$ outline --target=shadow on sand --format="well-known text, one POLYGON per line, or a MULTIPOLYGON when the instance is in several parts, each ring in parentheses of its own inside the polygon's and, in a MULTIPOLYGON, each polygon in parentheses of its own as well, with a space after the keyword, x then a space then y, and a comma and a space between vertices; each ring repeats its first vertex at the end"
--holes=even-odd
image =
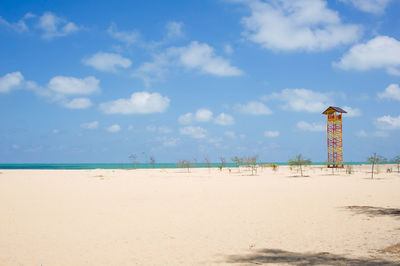
POLYGON ((381 207, 365 206, 346 206, 345 208, 352 211, 357 214, 364 214, 370 216, 385 216, 400 217, 400 209, 396 208, 385 208, 381 207))
POLYGON ((273 263, 274 264, 297 265, 364 265, 368 266, 387 265, 400 265, 400 264, 392 261, 381 260, 365 258, 350 258, 325 252, 321 253, 301 253, 293 252, 277 249, 262 249, 260 250, 255 250, 253 254, 243 255, 231 255, 226 258, 226 262, 229 263, 252 264, 260 265, 273 263))

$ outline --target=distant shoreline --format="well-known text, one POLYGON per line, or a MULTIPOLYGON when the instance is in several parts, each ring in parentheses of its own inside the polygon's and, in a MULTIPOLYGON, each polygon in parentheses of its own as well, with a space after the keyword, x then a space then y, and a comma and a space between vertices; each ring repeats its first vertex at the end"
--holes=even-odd
MULTIPOLYGON (((156 163, 153 165, 149 163, 137 163, 134 167, 134 164, 130 163, 26 163, 24 164, 0 164, 0 169, 20 169, 35 170, 33 169, 44 170, 79 170, 102 169, 163 169, 186 168, 184 167, 179 167, 178 163, 156 163)), ((222 163, 211 163, 209 167, 206 163, 192 163, 191 168, 215 168, 219 167, 222 163)), ((256 165, 275 164, 285 166, 289 164, 285 162, 261 162, 256 165)), ((355 165, 370 164, 369 162, 349 162, 344 165, 355 165)), ((227 163, 224 167, 229 168, 234 168, 239 167, 234 163, 227 163)), ((311 165, 325 165, 325 162, 315 162, 311 165)), ((244 166, 246 164, 241 164, 240 166, 244 166)))

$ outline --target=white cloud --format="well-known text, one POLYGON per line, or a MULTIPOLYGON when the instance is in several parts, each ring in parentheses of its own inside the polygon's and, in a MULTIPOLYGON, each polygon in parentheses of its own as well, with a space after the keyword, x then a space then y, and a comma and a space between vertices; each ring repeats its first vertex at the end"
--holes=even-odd
POLYGON ((213 113, 208 109, 204 109, 198 109, 195 114, 195 117, 196 121, 201 122, 208 122, 212 119, 213 115, 213 113))
POLYGON ((172 132, 172 129, 166 126, 159 126, 158 128, 158 132, 161 134, 168 134, 172 132))
POLYGON ((157 137, 157 139, 155 140, 162 142, 162 145, 165 147, 173 147, 177 146, 180 140, 179 138, 175 138, 171 137, 161 136, 162 137, 157 137))
POLYGON ((150 125, 146 127, 146 130, 150 132, 157 132, 161 134, 168 134, 172 132, 172 129, 166 126, 159 126, 159 127, 152 125, 150 125))
POLYGON ((272 114, 272 112, 267 106, 260 102, 252 101, 245 104, 239 104, 235 105, 235 109, 239 112, 244 114, 255 115, 267 115, 272 114))
POLYGON ((359 137, 367 137, 368 135, 364 130, 360 130, 356 132, 355 135, 359 137))
POLYGON ((378 128, 380 128, 385 130, 389 130, 400 129, 400 115, 397 117, 393 117, 389 115, 385 115, 387 116, 384 116, 377 118, 375 122, 378 128))
POLYGON ((179 47, 170 47, 163 53, 154 55, 153 61, 144 63, 136 69, 134 71, 132 75, 143 80, 147 86, 152 82, 163 79, 168 71, 168 69, 179 66, 189 69, 199 70, 202 73, 223 77, 232 76, 238 76, 244 74, 241 70, 231 65, 228 60, 216 55, 214 49, 206 43, 201 43, 194 41, 187 46, 179 47))
POLYGON ((181 64, 188 68, 195 69, 199 69, 201 72, 218 76, 238 76, 243 74, 241 70, 233 66, 231 66, 229 61, 221 57, 215 55, 214 49, 206 43, 200 43, 196 41, 192 41, 189 45, 185 47, 175 48, 178 54, 178 59, 181 64))
POLYGON ((362 11, 374 14, 382 14, 385 10, 391 0, 339 0, 342 2, 349 4, 351 4, 358 9, 362 11))
POLYGON ((191 113, 187 113, 180 116, 179 117, 178 119, 179 123, 186 125, 191 124, 195 122, 208 122, 212 120, 213 116, 213 114, 211 110, 203 108, 196 110, 195 114, 191 113))
POLYGON ((286 110, 296 111, 297 112, 304 111, 314 113, 322 112, 329 106, 333 104, 330 94, 317 92, 311 90, 305 89, 284 89, 279 93, 273 93, 270 95, 266 95, 261 98, 264 100, 274 100, 283 101, 284 105, 280 107, 286 110))
POLYGON ((52 132, 54 134, 59 134, 60 132, 61 131, 57 129, 53 129, 52 132))
POLYGON ((55 37, 59 37, 68 35, 76 32, 80 30, 80 29, 75 23, 71 22, 68 21, 63 18, 59 17, 54 14, 50 12, 45 12, 39 19, 39 21, 37 25, 37 27, 43 31, 42 37, 46 39, 51 39, 55 37))
POLYGON ((70 101, 65 102, 63 105, 65 107, 71 109, 86 109, 92 106, 92 103, 90 99, 88 98, 75 98, 70 101))
POLYGON ((19 72, 13 72, 7 74, 2 77, 0 77, 0 93, 6 93, 13 89, 17 88, 23 85, 24 79, 23 75, 19 72))
POLYGON ((99 85, 99 80, 94 77, 90 76, 82 79, 71 77, 60 76, 56 76, 50 80, 49 85, 48 83, 48 88, 54 92, 64 95, 87 95, 100 90, 99 85))
POLYGON ((86 129, 97 129, 99 125, 99 122, 97 121, 93 121, 91 122, 82 123, 80 126, 80 127, 86 129))
POLYGON ((173 22, 168 22, 166 26, 167 32, 167 39, 173 40, 174 39, 182 38, 184 35, 182 30, 183 26, 183 23, 181 22, 171 21, 173 22))
POLYGON ((197 127, 191 126, 185 126, 187 127, 180 128, 180 134, 185 135, 187 135, 191 137, 196 139, 200 139, 205 138, 207 134, 207 130, 198 126, 197 127))
POLYGON ((400 74, 398 67, 400 67, 400 42, 393 38, 386 36, 377 36, 366 43, 354 45, 347 53, 343 55, 339 62, 338 61, 332 64, 344 70, 351 70, 364 71, 374 69, 384 68, 388 73, 393 75, 400 74))
POLYGON ((221 113, 214 119, 214 123, 218 125, 224 126, 233 125, 235 122, 234 118, 230 115, 229 114, 221 113))
POLYGON ((124 99, 124 98, 113 101, 102 103, 100 104, 100 108, 104 113, 109 114, 140 114, 161 113, 165 111, 169 106, 170 101, 168 97, 160 95, 159 93, 137 92, 132 94, 130 98, 124 99))
POLYGON ((362 114, 361 110, 357 108, 353 108, 348 106, 343 106, 343 111, 344 109, 347 113, 344 115, 347 117, 358 117, 362 115, 362 114))
MULTIPOLYGON (((378 94, 378 97, 381 99, 390 99, 400 101, 400 89, 398 84, 390 84, 385 90, 384 92, 378 94)), ((1 92, 1 88, 0 90, 1 92)))
POLYGON ((104 53, 100 52, 95 54, 88 58, 83 59, 83 64, 91 66, 98 70, 102 71, 111 72, 115 72, 117 71, 117 67, 126 68, 130 67, 131 65, 131 60, 127 58, 121 56, 121 55, 113 53, 104 53))
POLYGON ((281 134, 280 133, 279 131, 265 131, 264 134, 265 137, 273 137, 271 138, 275 137, 277 137, 281 134))
POLYGON ((378 137, 388 137, 389 135, 389 133, 385 131, 375 131, 373 134, 373 136, 378 137))
POLYGON ((112 132, 110 133, 115 133, 120 131, 121 129, 121 128, 118 124, 114 124, 114 125, 107 127, 107 131, 112 132))
POLYGON ((31 13, 27 13, 24 17, 17 22, 9 22, 5 19, 0 16, 0 25, 4 25, 3 26, 12 30, 18 33, 22 33, 30 31, 29 30, 29 29, 25 22, 25 19, 29 18, 29 14, 31 13))
POLYGON ((117 27, 115 23, 112 23, 108 29, 107 28, 107 33, 113 38, 128 45, 131 45, 136 43, 140 41, 140 36, 139 32, 135 31, 118 31, 117 27))
POLYGON ((325 131, 326 127, 326 126, 320 123, 310 123, 303 121, 299 121, 297 124, 297 128, 304 131, 312 131, 316 132, 325 131))
POLYGON ((251 1, 241 0, 237 1, 248 5, 252 15, 242 18, 242 23, 245 28, 244 35, 251 41, 260 44, 263 48, 275 50, 293 51, 297 50, 314 51, 327 50, 343 44, 348 44, 357 40, 361 34, 361 27, 353 24, 343 24, 337 12, 328 8, 326 0, 282 0, 267 2, 256 0, 251 1))
POLYGON ((235 139, 237 137, 234 131, 226 131, 225 130, 224 135, 233 139, 235 139))
POLYGON ((234 51, 231 45, 229 44, 228 44, 224 46, 224 52, 228 55, 232 55, 234 51))
POLYGON ((185 125, 193 123, 194 117, 193 119, 193 114, 191 113, 188 113, 184 114, 180 116, 179 115, 178 122, 185 125))

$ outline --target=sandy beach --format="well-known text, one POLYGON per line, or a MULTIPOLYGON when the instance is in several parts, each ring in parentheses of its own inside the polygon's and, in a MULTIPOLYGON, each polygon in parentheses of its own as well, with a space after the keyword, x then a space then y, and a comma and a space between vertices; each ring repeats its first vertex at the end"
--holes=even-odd
POLYGON ((249 170, 227 169, 192 169, 189 174, 186 169, 105 170, 0 170, 0 265, 203 265, 226 264, 250 265, 259 264, 307 265, 312 264, 341 265, 375 265, 400 263, 399 247, 393 246, 400 243, 400 176, 394 166, 380 166, 380 172, 374 180, 370 180, 370 166, 355 166, 351 175, 342 170, 332 175, 332 171, 315 165, 305 171, 306 177, 298 177, 296 171, 291 171, 288 166, 280 166, 275 173, 271 168, 259 169, 257 175, 251 176, 249 170), (385 173, 388 167, 393 167, 393 173, 385 173))

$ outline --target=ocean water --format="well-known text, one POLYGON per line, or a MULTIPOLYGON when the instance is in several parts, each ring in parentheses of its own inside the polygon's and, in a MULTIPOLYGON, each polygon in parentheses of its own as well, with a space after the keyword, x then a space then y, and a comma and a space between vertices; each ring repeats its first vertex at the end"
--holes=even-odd
MULTIPOLYGON (((44 164, 36 163, 27 163, 23 164, 0 164, 0 169, 62 169, 66 170, 87 169, 153 169, 151 168, 159 169, 176 168, 180 168, 178 163, 157 163, 153 165, 149 163, 138 163, 135 165, 131 163, 66 163, 62 164, 54 163, 48 163, 44 164)), ((195 163, 191 164, 191 168, 205 168, 209 166, 204 163, 195 163)), ((233 163, 226 163, 225 167, 232 168, 238 167, 233 163)), ((351 162, 346 164, 356 165, 361 164, 369 164, 365 162, 351 162)), ((325 162, 315 162, 317 163, 312 163, 312 165, 325 165, 325 162)), ((221 163, 212 163, 210 167, 218 167, 221 163)), ((289 165, 286 163, 275 163, 281 165, 289 165)), ((269 164, 267 163, 257 163, 260 164, 269 164)))

